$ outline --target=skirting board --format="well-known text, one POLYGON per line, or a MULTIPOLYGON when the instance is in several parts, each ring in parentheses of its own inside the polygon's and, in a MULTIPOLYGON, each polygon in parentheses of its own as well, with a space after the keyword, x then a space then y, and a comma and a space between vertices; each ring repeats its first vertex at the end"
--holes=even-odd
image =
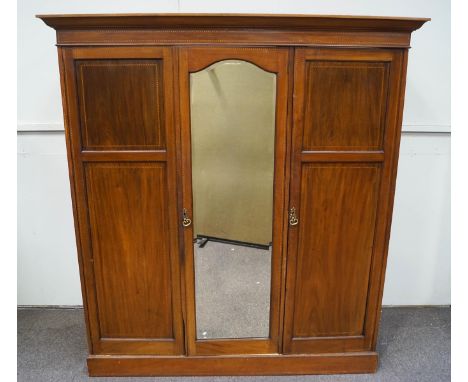
POLYGON ((301 355, 238 356, 206 356, 202 357, 196 356, 187 357, 125 356, 92 355, 87 358, 89 376, 222 376, 245 375, 301 375, 312 374, 373 373, 377 370, 378 356, 376 352, 361 352, 353 353, 301 355))

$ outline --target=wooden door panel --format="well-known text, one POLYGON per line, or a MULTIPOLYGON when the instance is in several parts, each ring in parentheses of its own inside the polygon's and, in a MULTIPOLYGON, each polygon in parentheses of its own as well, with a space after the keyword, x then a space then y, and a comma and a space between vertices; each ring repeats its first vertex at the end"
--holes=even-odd
POLYGON ((173 339, 171 298, 170 255, 167 237, 168 220, 166 180, 166 169, 163 163, 150 164, 146 163, 91 163, 86 166, 86 181, 91 224, 91 231, 101 336, 105 338, 162 338, 173 339))
POLYGON ((179 257, 175 133, 173 123, 173 65, 171 49, 156 47, 77 47, 62 50, 64 85, 69 103, 67 110, 69 150, 72 163, 79 254, 85 308, 87 313, 91 355, 179 355, 184 353, 184 347, 179 257))
POLYGON ((298 246, 296 299, 297 305, 294 313, 293 338, 308 337, 351 335, 362 335, 363 331, 367 292, 372 251, 377 203, 380 166, 352 164, 342 165, 312 164, 305 164, 302 170, 301 199, 301 221, 298 246))
POLYGON ((80 104, 81 132, 83 148, 88 150, 97 149, 103 150, 130 149, 160 149, 165 147, 163 96, 162 92, 163 86, 162 60, 120 60, 77 60, 76 65, 78 93, 80 104))
POLYGON ((362 351, 374 350, 378 315, 382 292, 382 269, 385 265, 391 212, 389 208, 393 199, 392 190, 396 168, 397 143, 399 138, 400 105, 394 100, 401 96, 401 76, 404 57, 402 51, 351 49, 313 49, 299 48, 295 50, 292 154, 289 207, 297 210, 299 224, 289 227, 283 346, 283 353, 316 353, 362 351))
POLYGON ((371 150, 382 149, 385 121, 385 117, 388 83, 388 64, 384 62, 350 62, 312 60, 305 62, 305 91, 303 145, 303 150, 371 150))

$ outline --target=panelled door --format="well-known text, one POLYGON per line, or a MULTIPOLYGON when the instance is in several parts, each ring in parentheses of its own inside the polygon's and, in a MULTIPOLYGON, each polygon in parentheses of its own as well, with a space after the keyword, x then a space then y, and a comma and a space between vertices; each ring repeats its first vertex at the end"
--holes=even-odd
POLYGON ((175 158, 175 135, 173 125, 173 86, 171 49, 165 48, 145 47, 61 48, 61 69, 64 75, 62 85, 66 98, 66 120, 72 180, 75 184, 74 205, 83 284, 82 284, 85 307, 88 311, 90 334, 89 344, 92 354, 122 354, 175 355, 184 353, 183 327, 182 323, 177 233, 178 229, 175 158))
POLYGON ((180 49, 179 67, 183 200, 182 204, 184 227, 184 267, 187 317, 186 326, 188 355, 251 354, 279 353, 281 329, 281 272, 286 219, 285 206, 285 180, 289 49, 232 47, 206 48, 193 47, 180 49))
POLYGON ((400 50, 318 49, 296 49, 294 73, 294 116, 290 202, 291 224, 289 228, 284 337, 284 353, 317 353, 371 350, 376 345, 374 336, 383 280, 382 271, 386 257, 386 245, 391 215, 391 207, 400 133, 401 107, 395 100, 399 98, 404 86, 401 81, 406 55, 400 50))

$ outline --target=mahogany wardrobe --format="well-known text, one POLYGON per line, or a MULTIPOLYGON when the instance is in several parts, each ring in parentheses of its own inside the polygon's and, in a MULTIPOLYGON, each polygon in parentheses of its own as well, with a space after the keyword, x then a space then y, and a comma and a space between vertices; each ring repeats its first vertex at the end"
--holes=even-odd
POLYGON ((91 376, 328 374, 375 372, 377 367, 376 347, 392 213, 405 88, 406 68, 411 34, 429 19, 411 18, 290 15, 118 14, 114 15, 42 15, 37 17, 56 30, 71 190, 89 350, 88 369, 91 376))

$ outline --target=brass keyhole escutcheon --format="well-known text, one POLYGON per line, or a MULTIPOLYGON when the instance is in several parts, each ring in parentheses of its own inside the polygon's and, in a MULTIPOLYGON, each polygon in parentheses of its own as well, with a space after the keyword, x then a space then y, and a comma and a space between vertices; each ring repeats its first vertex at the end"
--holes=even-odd
POLYGON ((184 227, 186 227, 190 226, 192 222, 190 218, 189 219, 187 211, 184 207, 183 212, 183 219, 182 223, 184 227))
POLYGON ((298 224, 298 219, 296 215, 296 211, 294 207, 292 207, 289 212, 289 224, 292 226, 294 226, 298 224))

